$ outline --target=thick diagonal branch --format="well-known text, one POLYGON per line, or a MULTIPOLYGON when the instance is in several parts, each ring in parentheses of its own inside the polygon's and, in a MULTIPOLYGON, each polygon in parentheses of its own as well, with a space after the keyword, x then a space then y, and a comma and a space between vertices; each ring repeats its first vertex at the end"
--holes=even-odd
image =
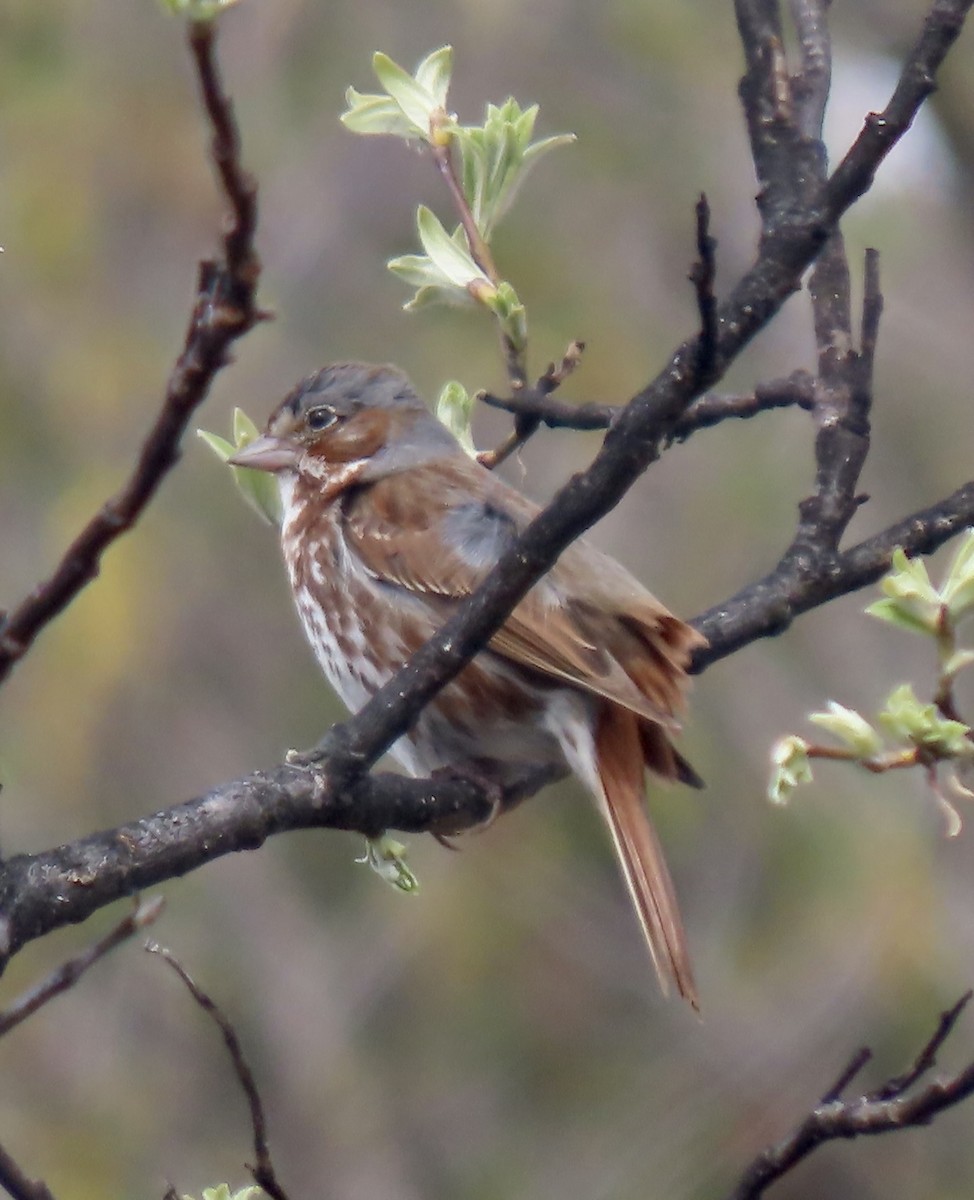
MULTIPOLYGON (((12 858, 0 868, 0 957, 4 960, 26 942, 58 926, 81 920, 111 900, 194 868, 222 854, 255 847, 274 832, 318 825, 374 831, 385 826, 411 830, 464 826, 483 818, 491 806, 479 787, 464 780, 407 780, 363 774, 384 749, 407 728, 416 713, 481 648, 530 586, 550 567, 564 547, 608 511, 674 435, 683 414, 702 389, 699 338, 692 338, 679 347, 664 370, 618 415, 590 469, 569 482, 459 612, 355 718, 331 732, 316 774, 286 766, 227 785, 170 810, 46 853, 12 858)), ((758 637, 779 631, 798 613, 879 577, 898 543, 912 552, 928 552, 974 519, 974 487, 971 483, 944 502, 827 561, 819 560, 812 575, 798 561, 704 615, 697 624, 712 640, 711 648, 698 658, 698 668, 758 637)), ((860 136, 840 178, 833 177, 801 217, 769 230, 753 267, 718 309, 714 367, 719 373, 778 310, 896 137, 860 136)), ((938 0, 890 105, 890 126, 901 136, 929 88, 929 82, 959 30, 959 20, 974 0, 938 0)), ((521 795, 545 780, 525 781, 521 795)))

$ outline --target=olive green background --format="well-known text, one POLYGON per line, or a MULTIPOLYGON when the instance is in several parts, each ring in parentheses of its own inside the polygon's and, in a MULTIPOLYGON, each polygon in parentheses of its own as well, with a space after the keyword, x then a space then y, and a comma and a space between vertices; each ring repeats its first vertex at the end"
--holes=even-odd
MULTIPOLYGON (((719 1197, 758 1148, 791 1128, 864 1041, 877 1052, 867 1082, 898 1072, 974 975, 974 822, 951 843, 919 777, 877 779, 827 766, 785 811, 765 801, 768 747, 831 697, 869 713, 898 681, 931 686, 930 648, 863 616, 864 594, 805 617, 782 638, 753 645, 698 679, 684 746, 710 787, 651 798, 683 901, 703 999, 703 1020, 659 996, 597 816, 576 786, 553 789, 449 854, 429 839, 412 840, 421 895, 400 898, 355 862, 360 840, 331 832, 287 836, 166 885, 167 911, 155 931, 236 1021, 263 1090, 278 1169, 292 1195, 342 1200, 719 1197)), ((580 336, 590 348, 565 397, 620 402, 650 378, 697 320, 687 271, 693 257, 693 202, 706 191, 719 244, 719 288, 727 289, 754 253, 754 181, 735 88, 742 67, 731 4, 701 1, 247 0, 224 20, 221 56, 261 195, 262 299, 278 316, 244 340, 198 420, 225 434, 234 404, 261 420, 298 377, 337 357, 397 361, 428 395, 452 377, 472 388, 503 386, 503 368, 487 318, 464 312, 401 313, 407 292, 383 267, 388 256, 413 250, 416 202, 450 213, 429 160, 396 142, 352 137, 337 122, 347 84, 371 89, 370 52, 380 47, 408 66, 445 41, 456 46, 454 106, 467 121, 509 94, 542 104, 539 133, 576 131, 579 143, 543 161, 498 234, 496 257, 529 306, 535 370, 580 336)), ((180 24, 148 0, 6 0, 0 22, 0 607, 10 607, 50 570, 75 530, 122 481, 156 409, 189 315, 197 260, 212 249, 222 220, 180 24)), ((300 637, 272 534, 252 517, 205 446, 189 438, 183 460, 136 531, 108 553, 101 576, 18 667, 0 697, 0 844, 5 853, 44 848, 167 806, 311 743, 340 713, 300 637)), ((159 1197, 169 1179, 184 1193, 225 1178, 241 1184, 250 1150, 247 1113, 216 1033, 166 967, 131 943, 0 1045, 0 1142, 62 1199, 159 1197)), ((851 527, 854 540, 940 498, 970 475, 972 428, 971 32, 945 68, 942 90, 845 226, 859 295, 863 248, 880 249, 886 305, 877 367, 874 445, 862 482, 872 498, 851 527)), ((785 411, 703 433, 665 455, 594 535, 682 615, 700 612, 773 566, 812 482, 812 421, 785 411)), ((773 1193, 778 1197, 968 1198, 974 1185, 970 1106, 921 1131, 825 1149, 773 1193)), ((882 107, 926 6, 919 0, 835 4, 836 63, 829 148, 841 154, 868 109, 882 107)), ((735 368, 727 386, 740 388, 815 362, 807 297, 799 293, 735 368)), ((596 437, 542 433, 507 476, 541 500, 594 453, 596 437)), ((122 916, 121 906, 25 950, 2 979, 1 1004, 122 916)), ((944 1067, 974 1056, 971 1017, 942 1058, 944 1067)), ((505 428, 488 414, 476 426, 485 446, 505 428)))

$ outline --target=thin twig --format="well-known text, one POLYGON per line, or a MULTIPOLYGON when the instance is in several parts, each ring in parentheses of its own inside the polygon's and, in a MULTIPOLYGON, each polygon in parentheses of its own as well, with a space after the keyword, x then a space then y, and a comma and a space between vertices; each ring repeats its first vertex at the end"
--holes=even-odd
MULTIPOLYGON (((773 380, 759 385, 751 393, 706 393, 695 400, 673 426, 673 441, 683 442, 700 429, 712 427, 727 419, 748 419, 760 413, 786 407, 798 407, 811 412, 815 402, 813 377, 806 370, 799 369, 786 378, 773 380)), ((487 392, 480 392, 477 398, 489 406, 511 412, 536 416, 548 428, 590 431, 605 429, 612 425, 624 406, 585 402, 576 404, 537 394, 529 389, 517 395, 502 398, 487 392)))
POLYGON ((859 1052, 838 1082, 827 1092, 823 1101, 804 1118, 786 1138, 761 1152, 748 1166, 728 1200, 756 1200, 774 1183, 792 1170, 819 1146, 829 1141, 895 1132, 929 1123, 939 1113, 960 1103, 974 1093, 974 1062, 955 1075, 944 1080, 935 1080, 913 1095, 906 1094, 935 1064, 935 1056, 951 1032, 971 996, 968 992, 953 1008, 942 1014, 936 1031, 919 1053, 908 1071, 892 1078, 871 1093, 848 1101, 840 1100, 841 1091, 862 1066, 865 1051, 859 1052))
POLYGON ((63 963, 38 985, 31 989, 0 1014, 0 1038, 28 1018, 56 996, 70 989, 90 967, 115 948, 154 922, 163 910, 165 899, 160 896, 143 903, 138 903, 132 912, 104 937, 82 952, 63 963))
POLYGON ((237 293, 233 298, 240 308, 254 316, 254 293, 260 271, 260 264, 254 245, 257 221, 257 186, 255 178, 243 167, 241 158, 242 146, 231 100, 224 90, 215 53, 216 21, 202 21, 189 23, 189 43, 196 67, 202 101, 213 132, 211 151, 224 193, 230 205, 231 222, 224 237, 224 250, 228 280, 237 293))
MULTIPOLYGON (((515 415, 514 428, 510 434, 496 449, 478 454, 478 459, 482 465, 492 470, 521 448, 537 430, 543 419, 525 406, 511 408, 515 415)), ((530 390, 523 388, 515 390, 515 397, 531 396, 543 403, 564 382, 580 363, 585 346, 584 342, 576 340, 570 343, 559 365, 552 362, 530 390)), ((483 393, 478 398, 485 398, 483 393)))
POLYGON ((145 948, 151 953, 158 954, 181 979, 197 1003, 211 1018, 220 1030, 238 1080, 247 1099, 251 1118, 255 1163, 247 1166, 255 1182, 274 1200, 288 1200, 287 1194, 277 1179, 269 1149, 263 1105, 251 1070, 243 1053, 239 1038, 231 1022, 212 998, 198 986, 185 968, 168 949, 150 942, 145 948))
POLYGON ((699 355, 697 370, 702 380, 708 381, 716 374, 717 324, 717 305, 714 290, 716 275, 716 241, 710 234, 710 209, 706 196, 701 194, 695 207, 696 225, 696 238, 698 258, 691 269, 689 277, 694 286, 700 320, 699 355))
POLYGON ((871 1101, 885 1101, 901 1096, 925 1074, 935 1066, 937 1054, 952 1032, 957 1022, 972 998, 972 991, 968 989, 952 1007, 942 1013, 936 1030, 925 1046, 921 1050, 907 1071, 898 1076, 893 1077, 878 1088, 868 1094, 867 1099, 871 1101))
POLYGON ((871 1049, 867 1047, 862 1047, 852 1055, 849 1062, 834 1082, 823 1095, 819 1101, 820 1105, 828 1105, 841 1098, 842 1094, 855 1078, 873 1057, 871 1049))
MULTIPOLYGON (((456 171, 452 140, 443 140, 432 143, 433 158, 438 171, 446 185, 457 212, 472 258, 493 286, 499 285, 501 279, 488 244, 479 228, 456 171)), ((511 388, 516 392, 525 387, 527 382, 526 347, 515 343, 501 327, 500 335, 505 364, 511 388)))
POLYGON ((471 255, 474 261, 491 283, 496 285, 501 281, 489 247, 481 234, 456 172, 451 142, 433 144, 432 151, 435 164, 450 193, 465 235, 471 255))
POLYGON ((55 1200, 54 1196, 42 1181, 29 1179, 5 1148, 0 1145, 0 1185, 13 1200, 55 1200))
POLYGON ((214 376, 227 363, 229 346, 265 316, 255 306, 255 291, 260 265, 252 244, 256 219, 256 185, 239 163, 239 141, 230 103, 222 89, 215 53, 215 22, 190 23, 190 42, 206 110, 213 128, 213 155, 230 209, 230 223, 223 241, 224 261, 200 264, 198 287, 184 348, 168 380, 165 398, 127 482, 90 520, 68 548, 52 575, 12 609, 0 628, 0 684, 45 628, 98 574, 102 555, 114 541, 134 526, 179 458, 179 444, 194 412, 205 399, 214 376))

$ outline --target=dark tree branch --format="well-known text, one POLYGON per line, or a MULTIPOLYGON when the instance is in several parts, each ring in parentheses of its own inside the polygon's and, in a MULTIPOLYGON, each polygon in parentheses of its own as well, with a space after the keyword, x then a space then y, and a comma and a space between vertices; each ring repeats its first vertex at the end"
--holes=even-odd
POLYGON ((716 425, 728 419, 749 419, 757 414, 775 409, 795 407, 811 412, 814 406, 814 379, 807 371, 799 369, 786 378, 757 385, 753 393, 737 394, 707 393, 695 400, 675 424, 673 436, 675 441, 683 442, 696 432, 716 425))
MULTIPOLYGON (((478 454, 479 462, 489 469, 494 469, 523 446, 534 434, 542 423, 542 418, 528 407, 516 405, 509 410, 515 414, 514 429, 496 449, 478 454)), ((550 363, 547 369, 530 390, 525 387, 515 389, 514 396, 529 394, 542 402, 553 393, 578 366, 585 348, 585 342, 574 340, 568 347, 559 364, 550 363)))
POLYGON ((853 1100, 842 1101, 841 1094, 869 1059, 869 1051, 860 1051, 820 1103, 785 1139, 757 1155, 727 1200, 754 1200, 764 1194, 771 1185, 793 1169, 820 1145, 833 1140, 895 1132, 929 1123, 939 1113, 958 1104, 974 1093, 974 1062, 954 1076, 932 1082, 911 1096, 906 1094, 934 1067, 936 1056, 972 996, 969 991, 954 1007, 942 1014, 936 1031, 906 1072, 889 1080, 874 1091, 853 1100))
MULTIPOLYGON (((286 764, 220 786, 206 794, 120 827, 38 854, 13 856, 0 865, 0 965, 27 943, 65 925, 79 922, 115 900, 184 874, 226 854, 259 848, 268 837, 287 831, 323 827, 373 834, 390 827, 408 832, 453 832, 481 823, 491 812, 492 800, 474 780, 460 778, 412 779, 381 773, 361 775, 344 784, 332 778, 327 759, 320 775, 286 764)), ((782 632, 798 614, 876 581, 887 569, 893 549, 902 545, 910 555, 928 553, 974 522, 974 481, 942 503, 906 519, 804 576, 793 561, 787 573, 777 572, 692 621, 712 642, 696 656, 693 669, 698 672, 756 639, 782 632)), ((541 771, 504 796, 505 807, 529 795, 553 778, 541 771)), ((344 727, 337 726, 331 735, 340 738, 344 727)))
POLYGON ((43 629, 73 601, 80 591, 98 575, 102 555, 118 537, 133 527, 179 457, 179 443, 195 410, 204 401, 215 374, 227 363, 229 346, 264 316, 256 307, 255 292, 260 266, 253 244, 256 215, 256 185, 239 163, 239 143, 231 105, 222 89, 215 53, 215 26, 209 22, 190 23, 190 44, 197 68, 204 105, 213 129, 212 152, 232 216, 223 243, 223 262, 202 262, 193 312, 182 352, 167 383, 165 398, 133 471, 123 488, 103 505, 68 548, 53 574, 11 611, 0 626, 0 684, 43 629))
MULTIPOLYGON (((736 0, 735 9, 747 67, 738 90, 743 104, 759 187, 757 202, 762 219, 762 240, 795 223, 804 224, 807 209, 817 195, 824 168, 824 152, 817 132, 805 135, 788 68, 778 0, 736 0)), ((821 86, 814 76, 801 82, 807 90, 817 92, 821 86)))
POLYGON ((133 911, 100 940, 76 956, 63 963, 38 985, 30 990, 0 1014, 0 1037, 31 1016, 52 999, 75 985, 88 969, 112 950, 155 921, 164 908, 164 900, 160 895, 143 904, 137 904, 133 911))
POLYGON ((893 550, 901 546, 909 556, 929 554, 974 523, 974 480, 962 486, 945 500, 910 516, 839 554, 825 553, 807 557, 794 556, 783 562, 770 574, 695 618, 691 623, 710 639, 711 645, 696 655, 693 670, 699 671, 757 639, 783 633, 798 615, 875 582, 888 570, 893 550))
POLYGON ((970 0, 934 0, 928 13, 920 36, 909 55, 889 103, 882 112, 869 114, 859 135, 828 181, 823 198, 826 211, 832 213, 845 210, 871 187, 878 165, 885 156, 882 150, 898 141, 909 128, 924 99, 934 90, 936 73, 944 57, 959 34, 971 7, 970 0))
MULTIPOLYGON (((835 552, 861 501, 855 490, 870 446, 871 374, 872 353, 863 358, 853 349, 849 272, 841 233, 834 232, 811 272, 810 288, 819 358, 815 410, 818 427, 815 445, 816 487, 814 495, 800 503, 800 523, 786 557, 835 552)), ((878 285, 878 273, 874 269, 869 276, 869 286, 878 285)), ((881 309, 879 293, 866 300, 881 309)))
MULTIPOLYGON (((255 847, 274 832, 319 825, 375 832, 382 828, 447 831, 479 822, 490 810, 490 801, 473 782, 456 779, 415 780, 363 775, 388 745, 406 730, 414 716, 487 641, 521 597, 554 562, 564 547, 614 506, 634 480, 676 435, 690 406, 710 381, 700 378, 700 335, 681 345, 663 371, 616 416, 592 467, 569 482, 531 525, 482 586, 428 644, 355 717, 332 730, 320 748, 314 771, 284 766, 224 786, 168 811, 42 854, 12 857, 0 871, 0 959, 5 960, 26 942, 54 928, 80 920, 114 899, 183 873, 227 852, 255 847)), ((974 0, 937 0, 887 109, 889 125, 876 135, 871 120, 837 173, 807 206, 791 204, 780 223, 768 220, 756 263, 717 309, 713 366, 718 375, 779 309, 823 246, 844 209, 854 201, 930 89, 932 77, 974 0)), ((847 551, 792 556, 771 575, 703 615, 696 623, 712 642, 696 659, 697 670, 755 639, 782 631, 798 613, 872 582, 883 573, 897 544, 911 553, 928 553, 974 520, 974 482, 947 499, 847 551)), ((780 86, 780 73, 771 56, 772 90, 780 86)), ((535 778, 517 790, 523 796, 542 781, 535 778)))
MULTIPOLYGON (((486 643, 527 590, 552 566, 564 548, 616 505, 634 480, 657 458, 683 413, 710 380, 702 381, 697 370, 701 340, 699 334, 681 344, 661 373, 621 411, 589 469, 568 482, 500 560, 488 578, 431 640, 353 718, 331 733, 325 751, 329 786, 341 786, 372 764, 388 745, 407 730, 416 712, 441 690, 486 643)), ((830 179, 821 193, 824 203, 807 205, 800 215, 767 225, 757 260, 717 310, 719 334, 713 356, 714 372, 720 375, 798 286, 802 272, 813 261, 843 213, 907 127, 932 86, 933 75, 959 33, 963 17, 974 0, 936 0, 921 37, 907 61, 885 116, 882 137, 870 133, 876 122, 871 120, 844 161, 839 187, 830 179)))
POLYGON ((873 1057, 870 1047, 862 1047, 852 1055, 849 1062, 829 1089, 825 1092, 820 1101, 820 1105, 828 1105, 840 1099, 842 1094, 851 1084, 854 1079, 873 1057))
MULTIPOLYGON (((694 432, 714 426, 727 419, 748 419, 762 412, 788 407, 799 407, 811 412, 815 402, 813 377, 806 371, 798 370, 788 377, 759 384, 753 392, 741 394, 706 393, 692 402, 674 425, 673 441, 686 441, 694 432)), ((498 397, 489 393, 481 393, 479 398, 489 406, 516 413, 523 412, 536 416, 549 428, 589 431, 606 429, 613 423, 624 406, 589 403, 573 404, 537 394, 531 389, 521 394, 509 397, 498 397)))
POLYGON ((13 1200, 55 1200, 54 1196, 43 1182, 32 1180, 27 1176, 4 1148, 0 1145, 0 1185, 13 1200))
POLYGON ((824 116, 831 83, 831 42, 826 16, 831 0, 791 0, 790 6, 800 45, 801 69, 791 80, 792 92, 795 99, 799 129, 803 136, 816 139, 821 137, 824 116))
MULTIPOLYGON (((0 865, 0 968, 25 944, 65 925, 77 923, 116 900, 184 874, 226 854, 259 848, 269 836, 293 830, 324 827, 376 834, 389 827, 409 832, 460 830, 486 821, 494 803, 474 781, 458 777, 415 779, 383 773, 365 775, 348 786, 321 791, 314 776, 298 766, 285 764, 217 787, 206 794, 111 830, 39 854, 13 856, 0 865)), ((538 768, 504 796, 505 805, 514 804, 558 776, 538 768)))
POLYGON ((255 1160, 248 1168, 256 1184, 274 1200, 290 1200, 277 1178, 268 1144, 266 1119, 260 1095, 251 1069, 243 1053, 239 1038, 233 1025, 213 999, 199 987, 184 967, 167 949, 156 944, 150 944, 145 948, 151 953, 158 954, 173 970, 182 981, 200 1008, 211 1017, 220 1030, 236 1076, 246 1097, 250 1113, 255 1160))
POLYGON ((710 234, 710 210, 706 195, 701 195, 695 208, 696 222, 696 238, 698 258, 691 269, 689 277, 694 286, 700 318, 699 358, 696 364, 698 375, 704 386, 716 374, 716 352, 718 331, 717 318, 717 303, 714 291, 716 276, 716 241, 710 234))

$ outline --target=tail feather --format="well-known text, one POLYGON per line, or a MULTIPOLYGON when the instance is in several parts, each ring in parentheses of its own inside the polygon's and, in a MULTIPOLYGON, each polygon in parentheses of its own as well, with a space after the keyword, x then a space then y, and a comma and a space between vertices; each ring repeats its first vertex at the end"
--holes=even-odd
MULTIPOLYGON (((644 789, 645 747, 637 714, 607 703, 600 714, 595 735, 595 756, 603 811, 611 832, 616 852, 664 992, 672 981, 680 994, 698 1011, 699 1002, 677 898, 661 847, 646 810, 644 789)), ((677 763, 666 774, 679 777, 677 763)))

